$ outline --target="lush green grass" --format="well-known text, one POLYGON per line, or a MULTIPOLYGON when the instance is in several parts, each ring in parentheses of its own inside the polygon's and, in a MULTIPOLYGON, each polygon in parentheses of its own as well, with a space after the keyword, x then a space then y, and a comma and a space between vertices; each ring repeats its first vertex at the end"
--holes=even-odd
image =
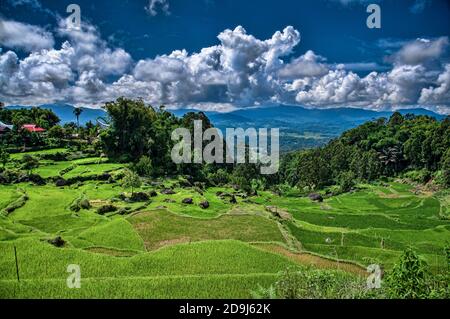
MULTIPOLYGON (((161 180, 166 187, 174 187, 175 195, 163 195, 160 188, 147 181, 137 191, 157 191, 158 195, 147 202, 130 202, 117 199, 121 193, 131 193, 118 182, 87 181, 63 187, 57 187, 51 183, 44 186, 37 186, 26 183, 11 185, 0 185, 0 212, 26 194, 28 198, 24 205, 8 214, 0 214, 0 297, 99 298, 119 297, 136 298, 247 298, 258 285, 269 286, 276 280, 278 272, 289 266, 310 262, 325 261, 331 265, 337 264, 319 256, 366 265, 376 263, 384 265, 388 270, 407 247, 413 247, 435 272, 446 266, 444 247, 450 239, 450 220, 444 219, 449 209, 450 198, 446 192, 431 196, 413 194, 409 185, 398 183, 386 185, 361 185, 362 190, 328 198, 322 203, 313 202, 294 189, 282 197, 265 191, 247 201, 237 196, 238 204, 232 204, 216 195, 218 191, 232 193, 233 189, 216 187, 201 190, 191 187, 178 187, 176 179, 161 180), (82 271, 82 289, 70 290, 65 283, 68 264, 80 264, 82 271), (136 211, 131 214, 110 213, 103 216, 96 213, 96 208, 107 204, 136 211), (291 221, 280 221, 267 212, 265 206, 275 206, 293 216, 291 221), (79 197, 88 199, 93 208, 73 211, 69 208, 79 197), (13 245, 17 246, 22 282, 16 283, 13 245), (47 242, 56 236, 61 236, 66 242, 65 248, 55 248, 47 242), (291 250, 299 247, 314 254, 297 255, 291 250), (209 201, 209 209, 203 209, 198 205, 203 201, 209 201), (189 206, 181 202, 192 197, 194 204, 189 206), (260 250, 258 245, 275 247, 279 249, 260 250)), ((35 172, 46 178, 60 176, 66 178, 91 176, 109 172, 114 174, 124 168, 123 164, 111 163, 105 158, 91 157, 59 162, 44 160, 35 172)), ((59 149, 34 153, 52 153, 64 151, 59 149)), ((14 154, 14 158, 18 159, 24 154, 14 154)))
POLYGON ((102 164, 97 164, 79 165, 75 167, 67 173, 62 176, 67 179, 80 176, 87 177, 85 176, 99 175, 106 172, 110 172, 123 168, 123 164, 109 163, 100 163, 102 164))
POLYGON ((119 249, 129 250, 144 251, 144 243, 141 237, 136 232, 128 221, 122 218, 118 218, 98 226, 90 228, 80 233, 76 238, 92 243, 92 246, 96 246, 119 249))
POLYGON ((237 241, 213 241, 171 246, 151 253, 140 254, 130 258, 121 258, 86 252, 76 249, 66 248, 62 249, 53 247, 47 243, 24 239, 13 242, 17 247, 22 283, 15 283, 15 269, 13 249, 13 243, 0 243, 0 297, 126 297, 248 297, 250 291, 259 284, 267 284, 274 281, 276 273, 295 264, 283 257, 257 249, 237 241), (81 266, 82 288, 78 291, 72 291, 65 286, 65 281, 68 275, 66 271, 69 264, 77 264, 81 266), (177 294, 177 284, 180 289, 177 294))
POLYGON ((43 150, 37 151, 27 152, 15 153, 11 154, 11 159, 15 160, 19 160, 23 158, 23 156, 27 155, 34 156, 44 154, 50 154, 63 153, 68 151, 67 149, 63 148, 54 148, 52 149, 43 150))
POLYGON ((90 278, 81 280, 81 289, 68 289, 65 280, 26 280, 21 282, 0 280, 0 298, 44 298, 48 299, 73 298, 84 298, 108 299, 112 298, 141 299, 251 299, 251 292, 259 285, 266 287, 273 285, 279 277, 275 274, 239 274, 235 275, 214 275, 141 277, 119 278, 90 278))
POLYGON ((190 242, 206 240, 234 239, 249 242, 255 241, 284 242, 284 239, 276 223, 264 217, 251 215, 226 215, 213 219, 200 219, 189 217, 184 217, 162 210, 139 213, 132 216, 129 219, 133 226, 143 239, 148 250, 152 250, 164 246, 181 242, 190 242))

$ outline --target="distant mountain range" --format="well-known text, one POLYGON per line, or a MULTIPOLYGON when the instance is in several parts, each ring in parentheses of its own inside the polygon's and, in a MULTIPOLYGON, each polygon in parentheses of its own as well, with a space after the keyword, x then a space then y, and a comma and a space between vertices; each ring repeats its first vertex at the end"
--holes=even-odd
MULTIPOLYGON (((345 131, 371 120, 383 117, 388 118, 394 113, 389 111, 382 112, 353 108, 315 109, 309 109, 298 106, 279 105, 277 106, 241 109, 228 113, 208 112, 204 112, 215 126, 220 129, 224 130, 228 127, 241 127, 245 129, 250 127, 259 128, 280 128, 281 150, 286 151, 324 145, 330 140, 338 136, 345 131)), ((444 116, 422 108, 417 109, 399 110, 401 114, 427 115, 440 120, 444 118, 444 116)), ((172 112, 178 116, 181 116, 188 112, 193 111, 188 109, 180 109, 172 112)))
MULTIPOLYGON (((299 106, 278 105, 276 106, 240 109, 229 113, 209 112, 204 112, 217 128, 224 130, 228 127, 240 127, 245 129, 250 127, 259 128, 279 128, 281 136, 281 149, 285 151, 324 145, 331 139, 339 136, 342 132, 368 121, 383 117, 388 118, 394 113, 389 111, 380 112, 355 108, 313 109, 309 109, 299 106)), ((48 104, 39 107, 52 110, 61 120, 62 124, 76 121, 73 111, 74 107, 70 105, 48 104)), ((98 117, 104 117, 106 113, 101 109, 83 108, 83 112, 80 117, 80 124, 84 124, 89 121, 95 122, 98 117)), ((442 120, 445 116, 421 108, 398 111, 403 114, 426 115, 442 120)), ((182 116, 187 113, 196 110, 188 109, 170 110, 177 116, 182 116)), ((30 108, 21 106, 8 106, 9 109, 30 108)))

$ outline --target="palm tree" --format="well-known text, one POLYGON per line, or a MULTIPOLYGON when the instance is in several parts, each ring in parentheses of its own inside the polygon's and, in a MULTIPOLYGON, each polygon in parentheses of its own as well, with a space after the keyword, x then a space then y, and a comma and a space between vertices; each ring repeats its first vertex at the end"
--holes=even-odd
POLYGON ((394 172, 396 172, 400 161, 402 156, 402 152, 398 146, 395 146, 391 147, 386 148, 388 149, 383 149, 381 153, 379 154, 379 158, 384 166, 389 170, 393 165, 394 172))
POLYGON ((79 129, 79 118, 83 111, 83 109, 79 108, 75 108, 73 111, 74 115, 75 115, 77 120, 77 125, 79 129))

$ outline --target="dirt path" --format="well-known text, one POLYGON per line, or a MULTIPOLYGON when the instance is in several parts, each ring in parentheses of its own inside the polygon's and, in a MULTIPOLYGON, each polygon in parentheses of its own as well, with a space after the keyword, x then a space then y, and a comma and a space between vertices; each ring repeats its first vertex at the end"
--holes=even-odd
POLYGON ((351 263, 345 262, 339 262, 307 253, 296 253, 292 252, 285 248, 279 245, 275 244, 259 244, 253 244, 258 248, 275 253, 282 255, 299 264, 307 266, 312 266, 323 269, 337 269, 356 274, 363 277, 367 277, 368 274, 365 269, 357 265, 351 263))

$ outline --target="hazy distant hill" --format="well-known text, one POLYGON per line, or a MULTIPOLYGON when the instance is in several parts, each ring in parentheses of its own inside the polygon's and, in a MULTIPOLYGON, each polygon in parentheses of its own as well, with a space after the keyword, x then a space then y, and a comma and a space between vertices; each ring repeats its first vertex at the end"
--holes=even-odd
MULTIPOLYGON (((279 105, 279 106, 240 109, 229 113, 205 112, 215 126, 223 130, 228 127, 257 128, 280 128, 281 138, 281 147, 284 151, 301 148, 319 146, 338 136, 344 131, 357 126, 367 121, 382 117, 390 117, 393 112, 379 112, 355 108, 309 109, 298 106, 279 105)), ((60 117, 62 124, 76 121, 73 112, 74 107, 70 105, 48 104, 40 107, 51 109, 60 117)), ((80 123, 84 124, 89 121, 95 121, 98 117, 105 116, 105 112, 100 109, 83 108, 83 112, 80 118, 80 123)), ((402 114, 428 115, 441 120, 445 117, 429 110, 419 109, 400 110, 402 114)), ((182 116, 188 112, 195 111, 190 109, 171 110, 176 116, 182 116)), ((7 108, 23 108, 20 106, 10 106, 7 108)))
MULTIPOLYGON (((331 139, 339 136, 342 132, 368 121, 382 117, 389 118, 393 112, 379 112, 368 110, 352 108, 320 109, 309 109, 298 106, 279 105, 268 107, 242 109, 228 113, 204 112, 211 120, 215 126, 223 130, 228 127, 257 128, 268 127, 280 128, 281 140, 281 148, 285 151, 301 148, 319 146, 325 144, 331 139)), ((401 110, 400 113, 404 114, 427 115, 443 120, 444 116, 438 114, 424 109, 411 109, 409 110, 401 110)), ((186 113, 192 111, 187 109, 173 111, 176 115, 181 116, 186 113)))

